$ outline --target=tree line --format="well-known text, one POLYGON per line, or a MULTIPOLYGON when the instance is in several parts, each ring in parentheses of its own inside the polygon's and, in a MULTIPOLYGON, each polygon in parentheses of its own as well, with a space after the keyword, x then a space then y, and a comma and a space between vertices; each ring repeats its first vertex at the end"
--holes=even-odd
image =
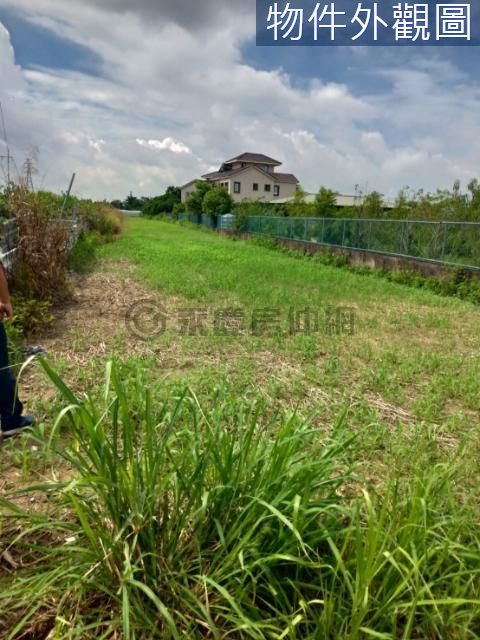
POLYGON ((131 192, 124 201, 114 200, 111 204, 116 208, 122 210, 140 210, 145 216, 152 217, 170 214, 176 214, 187 211, 192 214, 214 217, 232 212, 234 207, 233 200, 230 195, 224 188, 216 187, 208 182, 199 180, 196 184, 194 189, 183 204, 181 200, 181 187, 169 186, 164 194, 151 198, 136 198, 131 192))
POLYGON ((466 190, 462 190, 460 182, 456 180, 451 189, 438 189, 434 194, 420 189, 402 188, 395 199, 393 208, 386 207, 384 196, 376 190, 365 194, 357 191, 355 205, 340 208, 337 204, 338 193, 326 187, 320 187, 313 201, 307 201, 305 193, 299 186, 293 198, 288 203, 268 203, 260 201, 246 200, 236 204, 224 188, 214 186, 208 182, 199 180, 185 202, 181 202, 181 187, 169 186, 164 194, 151 198, 139 198, 130 193, 124 201, 114 200, 111 204, 118 209, 127 210, 141 210, 145 216, 177 215, 186 211, 191 214, 213 217, 227 213, 233 213, 238 220, 252 216, 323 217, 378 218, 399 219, 470 221, 480 221, 480 182, 473 178, 467 185, 466 190))

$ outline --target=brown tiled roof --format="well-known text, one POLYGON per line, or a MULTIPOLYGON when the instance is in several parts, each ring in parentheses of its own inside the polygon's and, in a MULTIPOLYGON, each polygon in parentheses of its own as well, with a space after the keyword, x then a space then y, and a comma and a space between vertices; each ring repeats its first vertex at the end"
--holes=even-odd
POLYGON ((247 152, 239 155, 225 162, 226 164, 230 164, 237 161, 274 165, 278 166, 282 164, 280 161, 274 159, 267 156, 263 154, 251 153, 247 152))
POLYGON ((270 174, 275 177, 275 178, 278 182, 294 184, 298 184, 299 182, 295 175, 286 173, 272 173, 274 174, 270 174))
POLYGON ((251 167, 244 167, 239 169, 226 171, 219 171, 206 174, 202 176, 204 178, 208 180, 214 180, 222 178, 226 178, 227 179, 240 173, 251 167))
POLYGON ((225 177, 226 178, 235 175, 241 171, 241 169, 233 171, 224 171, 222 172, 218 171, 205 174, 201 177, 207 180, 214 180, 225 177))
POLYGON ((227 180, 252 168, 254 168, 266 177, 271 179, 276 182, 294 184, 298 184, 299 182, 297 178, 293 174, 272 172, 270 173, 265 171, 259 167, 244 167, 239 169, 227 171, 221 171, 209 173, 202 176, 205 179, 214 181, 223 179, 227 180))

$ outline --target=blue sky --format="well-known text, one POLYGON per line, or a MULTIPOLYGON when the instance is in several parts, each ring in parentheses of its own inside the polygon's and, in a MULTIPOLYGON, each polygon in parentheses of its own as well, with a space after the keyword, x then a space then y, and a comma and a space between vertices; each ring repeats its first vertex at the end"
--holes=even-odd
POLYGON ((122 197, 130 191, 140 195, 160 194, 169 184, 181 184, 219 165, 226 158, 244 151, 262 152, 284 161, 284 170, 294 172, 309 192, 323 185, 350 194, 358 184, 363 191, 377 189, 391 198, 404 186, 432 190, 451 186, 458 177, 464 184, 480 174, 480 153, 475 143, 480 133, 480 86, 478 77, 479 47, 317 47, 255 47, 255 3, 249 0, 241 5, 209 0, 194 5, 188 0, 85 0, 0 0, 0 71, 2 79, 0 94, 7 121, 10 144, 19 166, 33 147, 38 148, 38 187, 64 189, 73 170, 77 173, 76 191, 81 195, 99 198, 122 197))
POLYGON ((328 82, 338 82, 347 84, 352 91, 359 94, 367 93, 380 93, 388 90, 389 86, 388 78, 376 73, 376 69, 383 69, 389 67, 402 69, 415 64, 422 60, 444 60, 456 65, 461 72, 469 74, 477 68, 480 61, 479 47, 431 47, 427 49, 423 47, 372 47, 364 50, 363 55, 357 55, 346 47, 315 47, 257 47, 254 41, 250 41, 243 47, 242 52, 245 60, 257 68, 266 70, 276 67, 281 67, 290 74, 294 82, 304 83, 317 76, 328 82))
POLYGON ((55 69, 68 69, 93 74, 98 74, 101 67, 101 60, 93 51, 86 47, 67 39, 60 37, 50 30, 31 23, 23 17, 21 12, 16 12, 12 9, 0 8, 0 22, 8 29, 15 54, 15 61, 23 67, 40 66, 55 69))

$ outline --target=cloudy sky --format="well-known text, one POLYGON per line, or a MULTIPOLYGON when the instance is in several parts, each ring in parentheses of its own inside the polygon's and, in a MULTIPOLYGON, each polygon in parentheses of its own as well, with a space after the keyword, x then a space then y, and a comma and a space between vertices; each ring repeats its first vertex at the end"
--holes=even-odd
MULTIPOLYGON (((245 151, 262 152, 285 162, 282 170, 294 172, 307 191, 316 191, 321 184, 345 193, 354 193, 356 183, 362 191, 377 189, 390 198, 404 185, 432 190, 480 175, 480 92, 478 47, 426 47, 276 48, 255 46, 255 1, 209 0, 0 0, 0 93, 10 146, 19 167, 34 146, 39 150, 35 187, 64 191, 72 172, 77 172, 76 195, 112 199, 132 191, 137 195, 157 195, 171 184, 179 185, 219 166, 222 160, 245 151)), ((0 129, 0 155, 4 154, 3 133, 0 129)))

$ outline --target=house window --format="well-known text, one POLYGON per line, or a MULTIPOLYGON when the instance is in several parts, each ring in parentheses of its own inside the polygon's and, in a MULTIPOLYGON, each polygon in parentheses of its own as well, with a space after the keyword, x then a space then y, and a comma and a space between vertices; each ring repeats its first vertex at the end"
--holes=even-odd
POLYGON ((239 182, 234 182, 234 193, 239 194, 241 190, 241 183, 239 182))
POLYGON ((279 196, 280 194, 280 186, 278 185, 274 185, 274 189, 273 194, 275 196, 279 196))
POLYGON ((253 191, 258 191, 258 185, 259 187, 258 183, 253 183, 253 191))
POLYGON ((271 185, 266 183, 264 188, 265 192, 270 192, 271 190, 271 185))

